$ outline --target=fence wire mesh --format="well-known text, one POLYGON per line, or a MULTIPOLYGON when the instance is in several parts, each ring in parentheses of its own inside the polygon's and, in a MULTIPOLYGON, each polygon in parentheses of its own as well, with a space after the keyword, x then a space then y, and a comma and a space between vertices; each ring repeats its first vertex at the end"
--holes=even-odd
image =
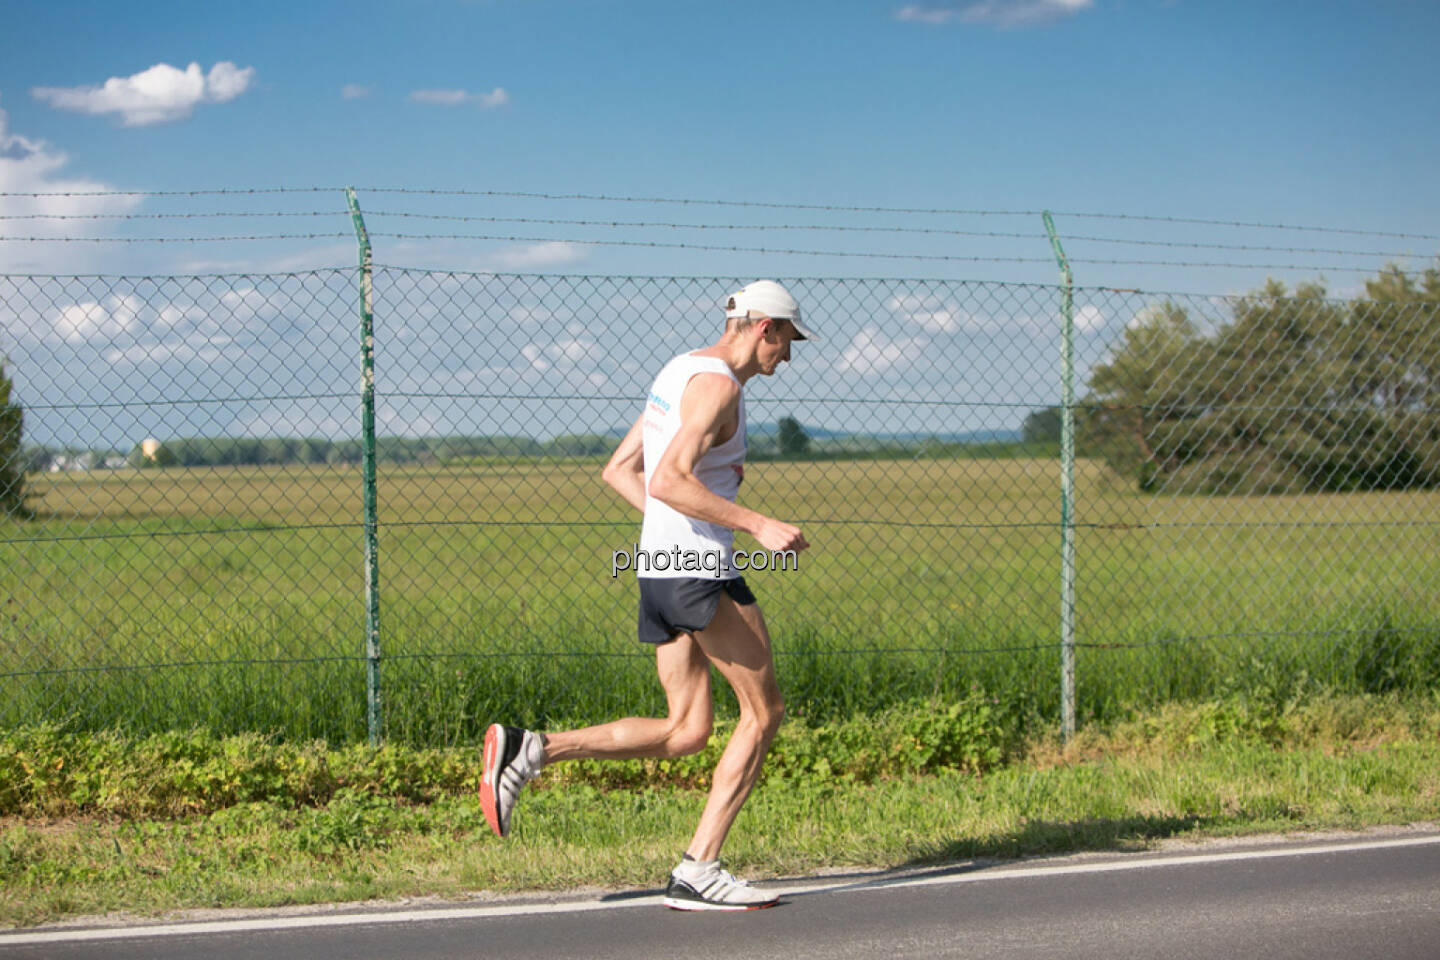
MULTIPOLYGON (((356 273, 341 270, 253 276, 137 278, 0 277, 12 401, 23 408, 29 511, 5 519, 0 724, 64 717, 84 725, 159 728, 198 724, 345 740, 364 737, 366 712, 356 273)), ((1350 302, 1273 291, 1249 297, 1160 296, 1107 289, 1076 290, 1076 642, 1080 718, 1107 717, 1131 704, 1315 682, 1348 689, 1423 688, 1440 680, 1440 492, 1440 291, 1408 286, 1350 302)), ((382 702, 387 736, 417 743, 471 742, 493 718, 542 726, 664 710, 650 655, 636 643, 634 575, 613 570, 638 539, 639 515, 600 481, 600 470, 664 361, 719 336, 724 296, 751 278, 651 278, 464 273, 374 268, 382 702)), ((1059 291, 1053 286, 935 280, 785 279, 823 339, 793 346, 792 363, 746 387, 749 459, 740 500, 801 527, 812 544, 795 570, 747 573, 772 630, 790 714, 817 719, 980 688, 1035 716, 1058 717, 1060 660, 1059 291)))

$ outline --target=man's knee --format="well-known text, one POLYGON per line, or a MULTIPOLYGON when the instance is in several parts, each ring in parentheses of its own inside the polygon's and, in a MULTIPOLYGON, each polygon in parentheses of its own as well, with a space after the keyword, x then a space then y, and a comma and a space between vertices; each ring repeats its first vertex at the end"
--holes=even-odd
POLYGON ((769 713, 769 721, 766 728, 768 734, 773 737, 778 730, 784 719, 786 710, 784 701, 777 691, 769 713))
POLYGON ((775 689, 754 704, 751 712, 754 721, 768 741, 775 735, 784 719, 785 711, 785 705, 781 694, 775 689))
POLYGON ((668 756, 676 757, 700 753, 708 744, 711 733, 711 723, 706 721, 680 725, 672 729, 666 740, 666 751, 668 756))

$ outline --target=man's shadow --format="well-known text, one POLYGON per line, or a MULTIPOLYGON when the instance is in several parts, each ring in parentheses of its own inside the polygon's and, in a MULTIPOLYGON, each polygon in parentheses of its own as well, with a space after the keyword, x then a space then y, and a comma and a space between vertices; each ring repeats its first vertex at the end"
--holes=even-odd
MULTIPOLYGON (((822 877, 798 876, 769 878, 764 883, 782 888, 814 882, 816 890, 797 889, 786 892, 777 907, 806 897, 978 872, 1036 857, 1095 852, 1139 852, 1151 842, 1191 832, 1215 821, 1213 817, 1191 816, 1139 816, 1068 821, 1028 820, 1020 830, 940 841, 891 870, 861 870, 826 874, 822 877)), ((645 890, 614 893, 601 898, 608 903, 657 896, 663 890, 645 890)))

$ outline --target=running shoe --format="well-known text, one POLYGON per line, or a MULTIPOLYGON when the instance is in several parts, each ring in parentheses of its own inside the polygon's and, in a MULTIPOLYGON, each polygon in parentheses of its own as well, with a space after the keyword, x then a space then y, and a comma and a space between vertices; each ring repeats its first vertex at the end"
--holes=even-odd
POLYGON ((508 836, 512 811, 521 789, 539 774, 544 764, 544 746, 539 734, 516 727, 493 723, 487 730, 484 741, 482 779, 479 792, 482 809, 489 825, 498 837, 508 836))
POLYGON ((746 881, 737 879, 713 860, 700 865, 688 860, 671 874, 664 899, 664 905, 673 909, 685 911, 703 911, 710 910, 733 911, 760 909, 774 906, 778 901, 778 896, 752 886, 746 881))

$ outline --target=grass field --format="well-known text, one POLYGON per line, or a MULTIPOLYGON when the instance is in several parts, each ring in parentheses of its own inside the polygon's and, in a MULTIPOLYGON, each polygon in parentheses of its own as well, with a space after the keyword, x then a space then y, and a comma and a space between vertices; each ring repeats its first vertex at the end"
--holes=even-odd
MULTIPOLYGON (((42 520, 0 527, 5 574, 0 625, 0 726, 47 717, 85 728, 258 730, 347 742, 365 736, 364 611, 359 474, 354 468, 249 468, 100 472, 35 479, 42 520)), ((1440 492, 1213 498, 1145 496, 1082 460, 1077 491, 1077 673, 1081 719, 1113 719, 1136 706, 1234 691, 1287 692, 1304 685, 1375 692, 1433 687, 1440 679, 1440 492)), ((769 462, 749 466, 741 501, 800 525, 813 545, 795 571, 750 574, 774 635, 790 714, 817 722, 915 699, 959 696, 978 686, 1038 727, 1058 717, 1060 579, 1058 465, 1047 459, 957 459, 769 462)), ((638 516, 600 485, 596 460, 530 460, 382 469, 379 488, 382 681, 387 734, 408 743, 469 743, 492 718, 542 725, 664 709, 648 657, 633 640, 634 583, 611 575, 612 554, 638 539, 638 516)))

